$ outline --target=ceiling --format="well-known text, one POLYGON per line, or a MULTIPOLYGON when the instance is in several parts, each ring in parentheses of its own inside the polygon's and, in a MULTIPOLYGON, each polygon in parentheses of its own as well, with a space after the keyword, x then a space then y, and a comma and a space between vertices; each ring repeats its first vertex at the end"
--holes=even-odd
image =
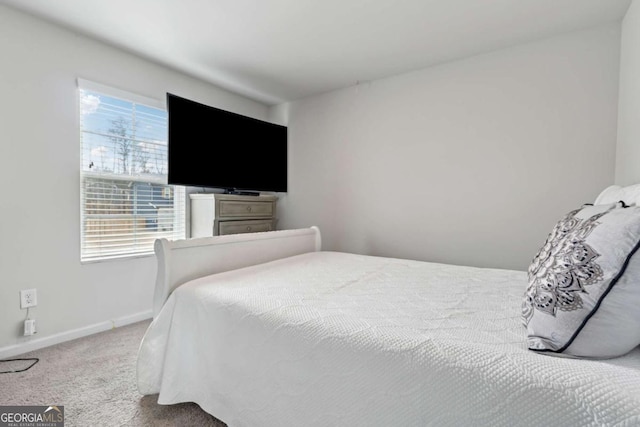
POLYGON ((632 0, 0 0, 2 4, 30 13, 240 94, 271 105, 341 88, 541 38, 621 20, 632 0))

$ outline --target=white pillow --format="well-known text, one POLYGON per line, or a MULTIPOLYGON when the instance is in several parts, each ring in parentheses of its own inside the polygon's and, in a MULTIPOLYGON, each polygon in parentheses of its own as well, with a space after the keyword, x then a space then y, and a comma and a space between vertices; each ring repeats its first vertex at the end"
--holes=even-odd
POLYGON ((623 355, 640 344, 640 254, 636 253, 640 245, 640 207, 617 204, 586 206, 571 212, 558 222, 529 267, 529 281, 522 307, 522 319, 527 328, 528 349, 554 355, 590 358, 609 358, 623 355))
POLYGON ((612 185, 606 188, 599 194, 594 203, 595 205, 615 203, 619 201, 623 201, 628 205, 636 204, 640 206, 640 184, 630 185, 631 186, 622 187, 618 185, 612 185))

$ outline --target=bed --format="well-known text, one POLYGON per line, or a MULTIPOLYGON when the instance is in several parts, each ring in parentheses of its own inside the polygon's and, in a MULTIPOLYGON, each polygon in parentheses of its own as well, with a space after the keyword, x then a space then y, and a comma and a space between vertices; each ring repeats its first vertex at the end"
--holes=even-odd
MULTIPOLYGON (((137 386, 142 395, 158 394, 158 404, 193 402, 230 426, 565 426, 640 425, 640 348, 606 361, 544 356, 529 350, 521 320, 521 304, 528 274, 523 271, 479 268, 325 251, 321 249, 320 229, 312 228, 174 241, 157 240, 158 273, 154 298, 154 318, 140 345, 137 364, 137 386)), ((620 196, 607 189, 597 199, 620 196)))

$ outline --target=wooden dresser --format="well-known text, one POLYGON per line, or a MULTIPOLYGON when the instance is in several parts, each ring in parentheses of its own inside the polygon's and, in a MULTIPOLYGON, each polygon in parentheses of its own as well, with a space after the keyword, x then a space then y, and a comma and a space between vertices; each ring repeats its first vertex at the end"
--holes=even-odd
POLYGON ((270 231, 275 230, 276 217, 275 219, 277 197, 271 195, 245 196, 211 193, 206 194, 193 192, 190 196, 191 220, 191 237, 202 237, 231 234, 270 231))

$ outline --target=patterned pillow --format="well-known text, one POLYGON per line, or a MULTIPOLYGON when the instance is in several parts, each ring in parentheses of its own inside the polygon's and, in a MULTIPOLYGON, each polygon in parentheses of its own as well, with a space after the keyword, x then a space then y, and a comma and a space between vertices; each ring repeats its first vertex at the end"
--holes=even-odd
POLYGON ((569 213, 557 223, 528 269, 529 281, 522 306, 522 319, 527 329, 528 346, 531 350, 570 357, 607 358, 623 355, 640 344, 640 255, 635 255, 640 243, 640 207, 626 205, 621 202, 615 204, 587 206, 569 213))

